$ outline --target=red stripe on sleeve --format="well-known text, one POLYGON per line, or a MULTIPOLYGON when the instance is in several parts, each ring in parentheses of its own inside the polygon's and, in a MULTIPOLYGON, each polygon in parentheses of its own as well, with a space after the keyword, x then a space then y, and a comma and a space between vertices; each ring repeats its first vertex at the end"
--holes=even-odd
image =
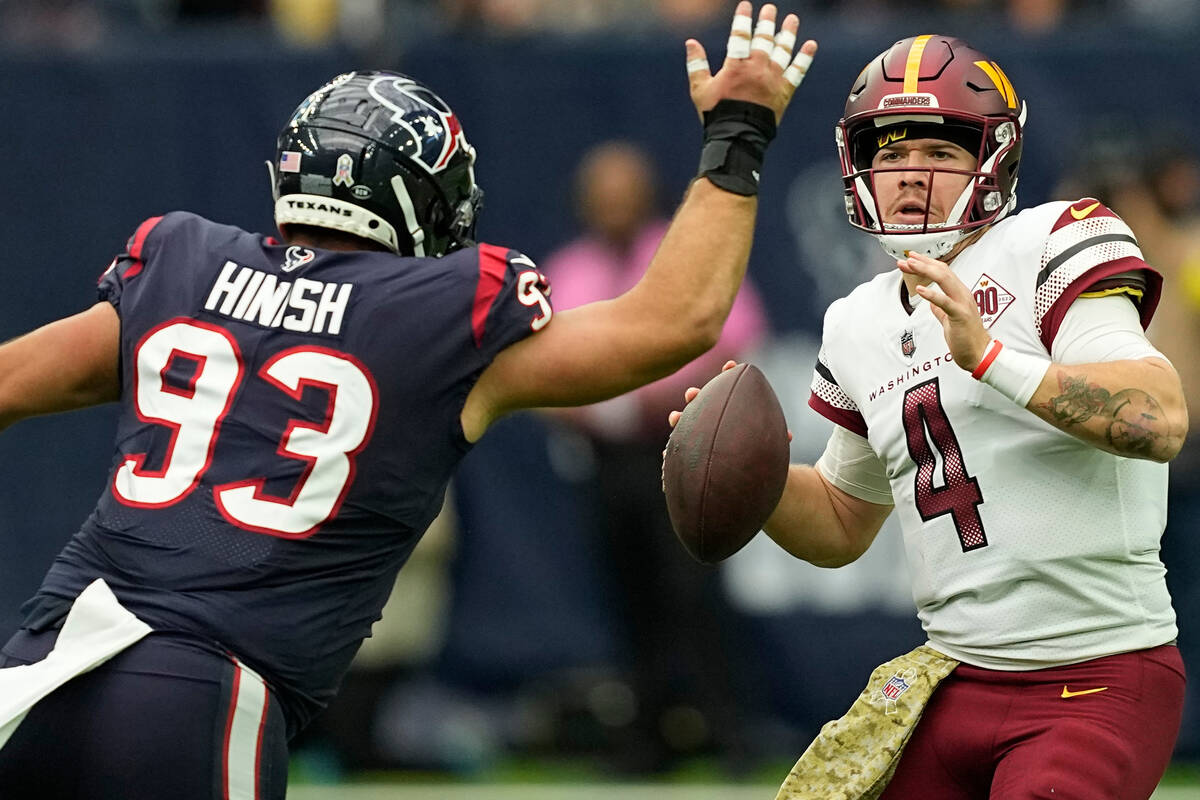
POLYGON ((810 395, 808 405, 827 419, 865 438, 868 434, 868 429, 864 418, 858 413, 835 407, 815 394, 810 395))
POLYGON ((1041 341, 1049 353, 1058 330, 1071 304, 1098 281, 1127 271, 1142 270, 1146 280, 1146 286, 1141 301, 1137 303, 1142 328, 1149 327, 1161 295, 1162 276, 1145 262, 1132 255, 1096 266, 1079 277, 1063 291, 1041 320, 1041 341))
POLYGON ((130 255, 134 258, 140 260, 142 257, 142 251, 146 238, 154 227, 164 218, 161 216, 152 217, 141 223, 130 240, 127 248, 130 255))
POLYGON ((502 287, 507 269, 507 248, 481 243, 478 247, 479 259, 479 273, 472 313, 472 326, 475 344, 478 348, 482 344, 487 317, 502 287))
POLYGON ((139 226, 127 244, 127 250, 130 256, 137 261, 123 274, 126 279, 131 278, 139 274, 143 267, 142 252, 146 238, 154 227, 161 221, 162 215, 146 219, 139 226))
POLYGON ((1051 234, 1075 222, 1085 219, 1104 217, 1116 217, 1117 215, 1095 198, 1085 197, 1073 203, 1061 214, 1052 227, 1051 234))

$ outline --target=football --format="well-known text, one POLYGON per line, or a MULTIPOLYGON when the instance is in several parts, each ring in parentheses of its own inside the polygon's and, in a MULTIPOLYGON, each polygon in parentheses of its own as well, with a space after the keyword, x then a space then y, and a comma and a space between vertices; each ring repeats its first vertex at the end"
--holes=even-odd
POLYGON ((751 364, 740 364, 712 378, 685 408, 670 436, 663 460, 663 488, 672 525, 684 548, 701 563, 711 564, 724 560, 745 546, 757 533, 780 501, 786 481, 790 459, 788 430, 781 405, 763 373, 751 364))

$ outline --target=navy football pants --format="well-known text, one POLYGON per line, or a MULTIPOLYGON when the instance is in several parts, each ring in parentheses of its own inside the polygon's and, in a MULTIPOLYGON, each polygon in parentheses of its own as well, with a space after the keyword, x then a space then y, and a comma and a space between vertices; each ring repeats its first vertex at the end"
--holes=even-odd
MULTIPOLYGON (((287 750, 284 721, 278 705, 261 681, 229 656, 181 638, 154 633, 94 670, 69 681, 34 707, 0 753, 0 798, 52 800, 282 800, 286 794, 287 750)), ((23 631, 15 635, 0 655, 0 666, 14 666, 40 660, 51 647, 58 631, 33 634, 23 631)))

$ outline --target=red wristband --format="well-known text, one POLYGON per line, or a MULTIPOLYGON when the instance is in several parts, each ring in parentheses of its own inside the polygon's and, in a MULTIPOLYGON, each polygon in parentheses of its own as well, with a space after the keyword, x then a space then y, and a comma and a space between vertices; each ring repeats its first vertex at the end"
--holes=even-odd
POLYGON ((992 339, 989 344, 980 362, 971 374, 974 379, 981 380, 984 375, 997 357, 1003 346, 999 340, 992 339))

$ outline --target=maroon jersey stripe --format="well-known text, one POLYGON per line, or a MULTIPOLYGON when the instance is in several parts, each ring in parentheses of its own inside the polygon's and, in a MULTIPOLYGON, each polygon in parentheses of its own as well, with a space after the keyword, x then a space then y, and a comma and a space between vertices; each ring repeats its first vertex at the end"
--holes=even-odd
POLYGON ((1145 280, 1144 294, 1137 304, 1143 329, 1150 324, 1161 295, 1162 278, 1159 273, 1139 258, 1130 256, 1099 265, 1084 273, 1063 291, 1041 320, 1041 341, 1049 352, 1067 310, 1079 295, 1089 290, 1100 281, 1127 271, 1141 270, 1145 280))
POLYGON ((815 394, 810 395, 808 405, 824 417, 837 424, 863 437, 867 437, 868 429, 864 418, 858 413, 835 407, 815 394))
POLYGON ((1083 219, 1103 217, 1117 217, 1117 215, 1095 198, 1086 197, 1077 201, 1064 210, 1051 229, 1052 233, 1083 219))

